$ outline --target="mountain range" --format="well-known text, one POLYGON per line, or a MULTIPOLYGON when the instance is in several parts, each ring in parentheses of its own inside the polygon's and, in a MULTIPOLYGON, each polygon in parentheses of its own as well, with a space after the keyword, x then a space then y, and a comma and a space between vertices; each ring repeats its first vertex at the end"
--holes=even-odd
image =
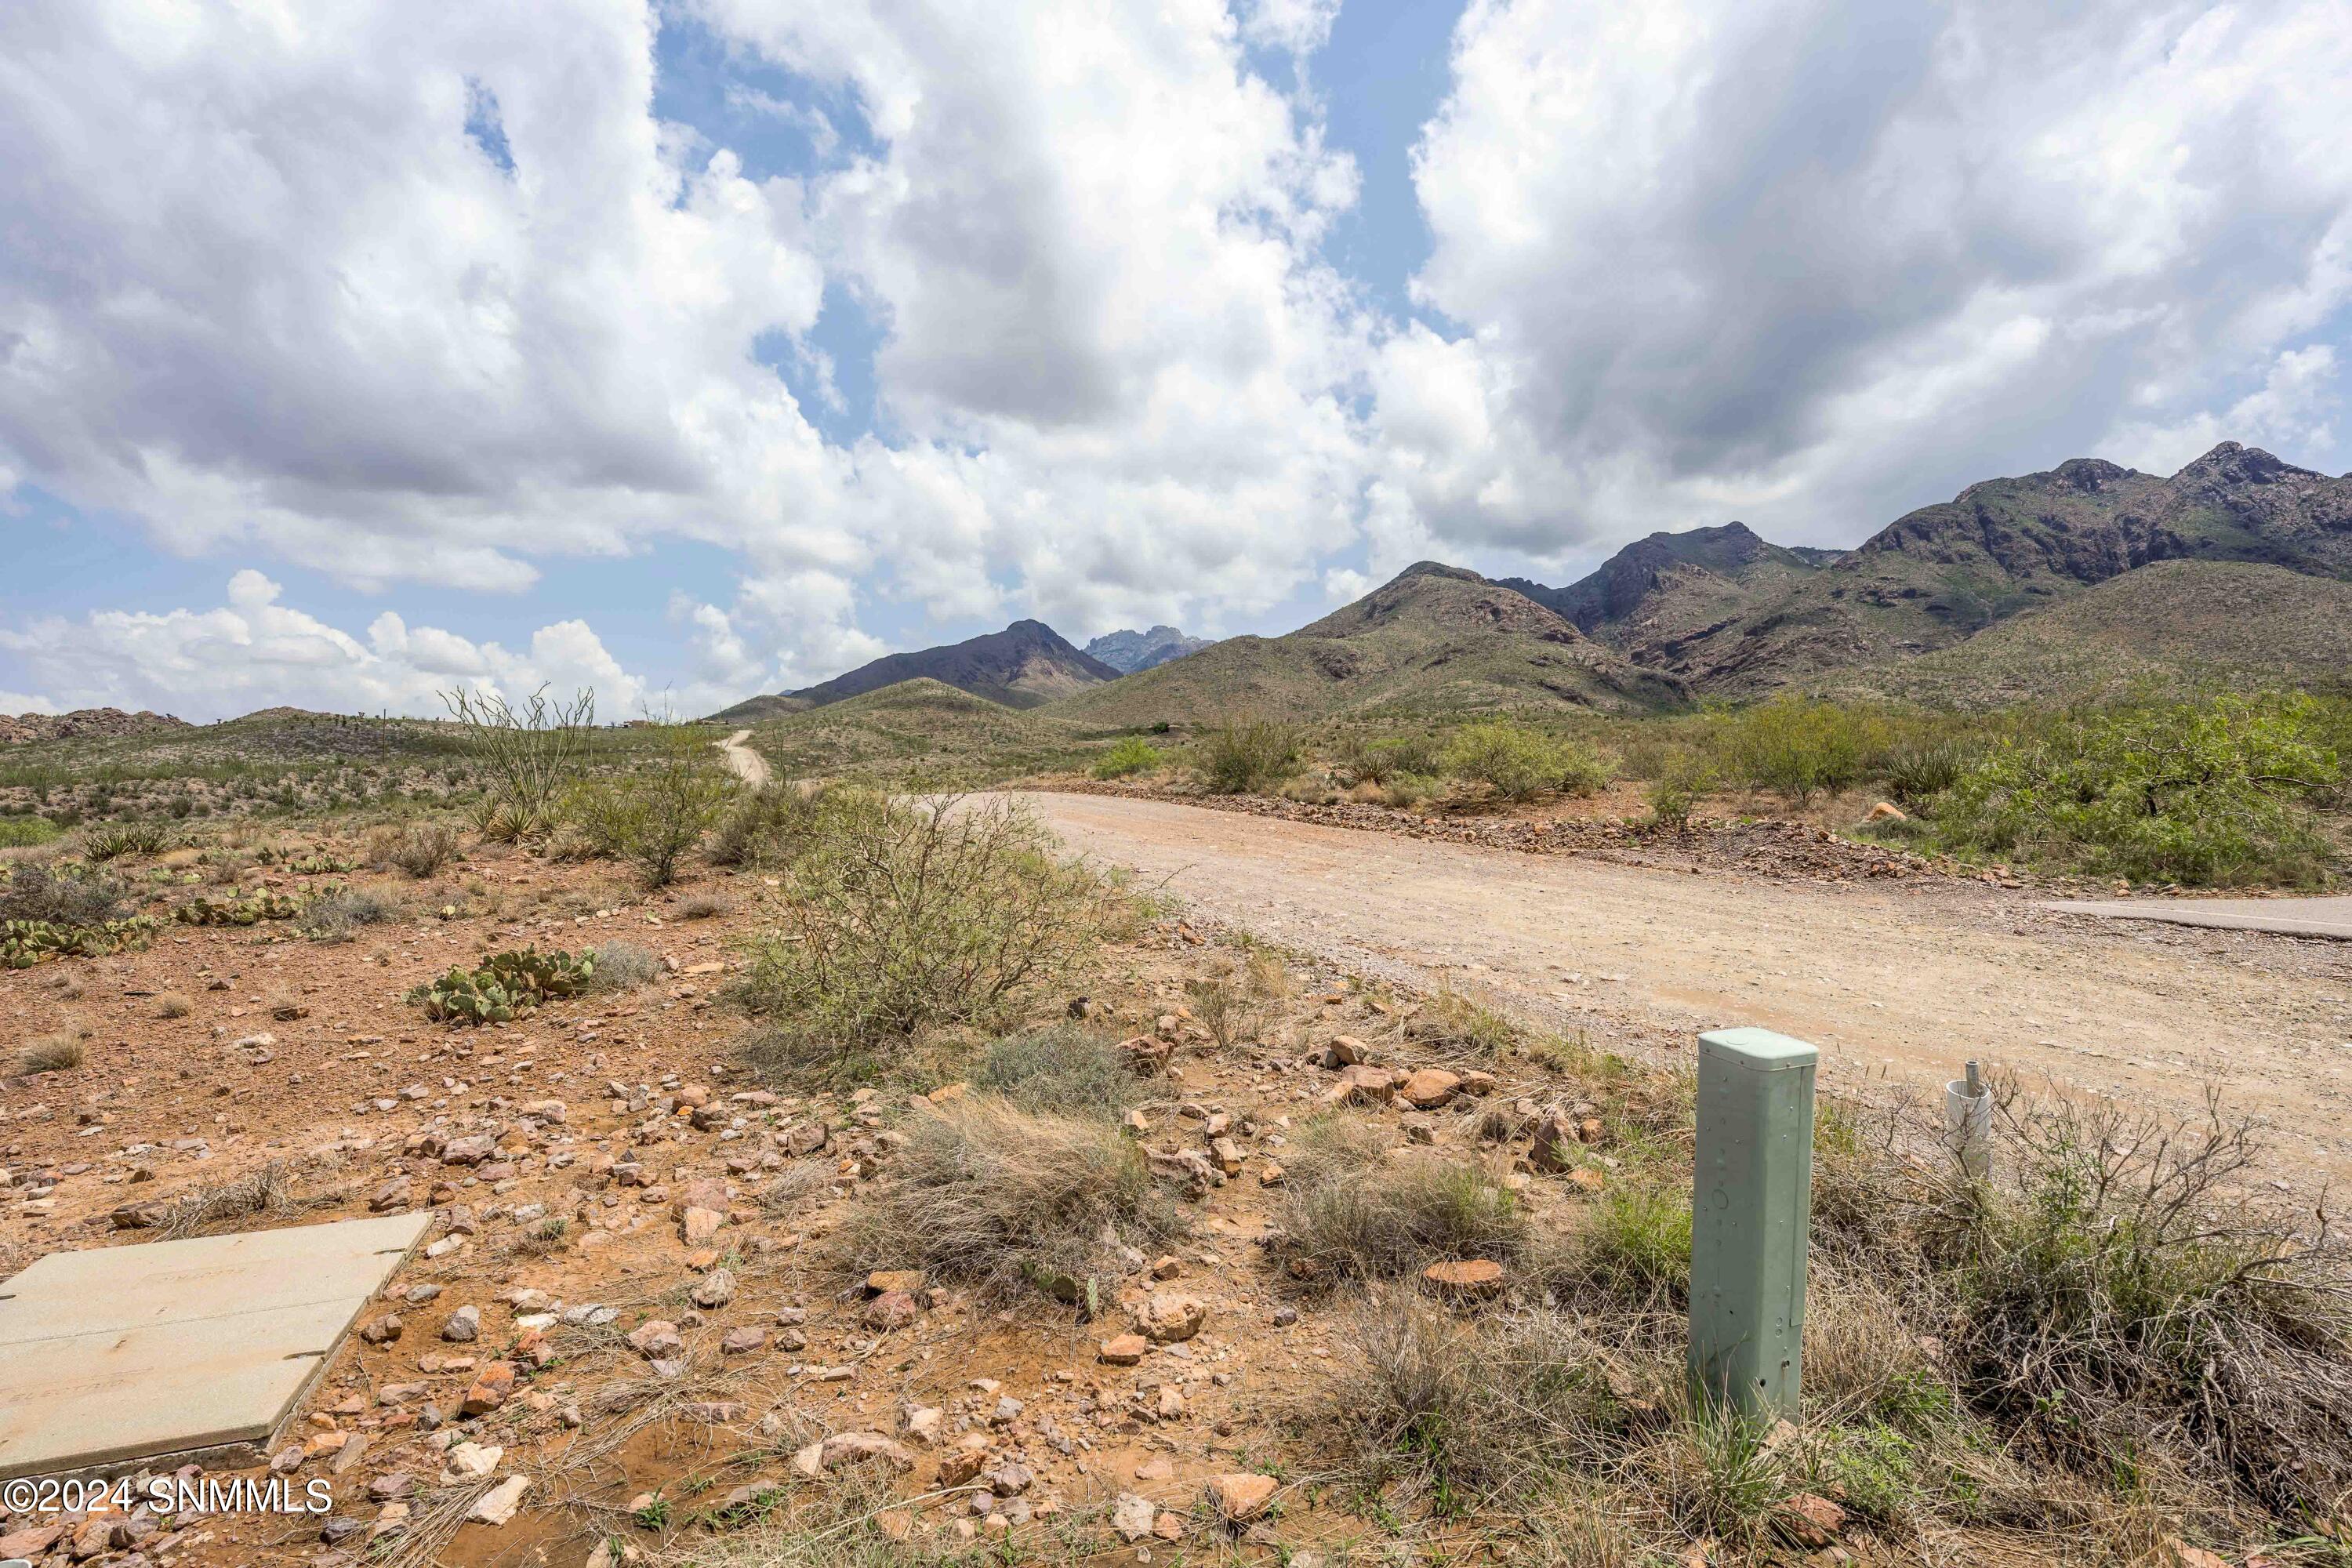
POLYGON ((1086 645, 1086 653, 1126 675, 1161 665, 1211 646, 1212 639, 1190 637, 1171 626, 1157 625, 1145 633, 1124 628, 1095 638, 1086 645))
POLYGON ((986 700, 1092 723, 1195 722, 1241 710, 1309 717, 1374 710, 1544 706, 1636 710, 1790 688, 2009 700, 2079 689, 2091 678, 2204 668, 2328 682, 2352 656, 2352 476, 2332 478, 2226 441, 2168 478, 2084 458, 2037 474, 1988 480, 1897 519, 1850 551, 1774 545, 1740 522, 1654 534, 1623 547, 1589 575, 1560 588, 1423 562, 1359 601, 1288 635, 1205 643, 1166 626, 1109 634, 1080 650, 1035 620, 948 647, 890 656, 817 687, 741 703, 718 717, 745 721, 814 707, 924 676, 986 700))

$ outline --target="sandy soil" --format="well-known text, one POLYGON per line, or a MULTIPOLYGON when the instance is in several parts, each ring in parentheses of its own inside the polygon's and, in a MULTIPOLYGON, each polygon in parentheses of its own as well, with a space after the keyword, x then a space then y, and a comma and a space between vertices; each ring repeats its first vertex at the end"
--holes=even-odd
POLYGON ((2201 1110, 2209 1086, 2273 1127, 2277 1172, 2295 1184, 2352 1173, 2352 948, 2338 942, 2103 921, 2042 910, 2031 892, 1939 880, 1827 883, 1707 869, 1679 873, 1574 856, 1529 855, 1118 797, 1045 794, 1023 796, 1076 849, 1162 884, 1202 913, 1309 952, 1416 984, 1449 983, 1657 1055, 1686 1050, 1696 1029, 1736 1023, 1772 1027, 1820 1045, 1832 1079, 1868 1075, 1938 1085, 1970 1058, 2187 1114, 2201 1110))

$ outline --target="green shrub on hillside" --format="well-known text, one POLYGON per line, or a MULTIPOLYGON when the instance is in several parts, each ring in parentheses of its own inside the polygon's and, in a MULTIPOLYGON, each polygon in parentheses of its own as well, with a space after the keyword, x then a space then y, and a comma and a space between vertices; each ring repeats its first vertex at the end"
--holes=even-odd
POLYGON ((1574 795, 1589 795, 1604 786, 1614 774, 1611 764, 1588 742, 1557 739, 1537 730, 1507 721, 1490 721, 1465 726, 1456 732, 1444 752, 1444 770, 1454 777, 1486 786, 1501 798, 1522 801, 1554 789, 1574 795))
POLYGON ((1092 770, 1093 776, 1099 780, 1113 780, 1160 768, 1165 761, 1165 754, 1159 749, 1139 736, 1129 736, 1119 741, 1097 759, 1092 770))
POLYGON ((0 848, 36 847, 52 842, 61 836, 61 829, 53 822, 39 816, 0 816, 0 848))
POLYGON ((1889 742, 1885 721, 1875 713, 1825 702, 1780 698, 1742 710, 1727 720, 1721 738, 1723 751, 1733 775, 1749 786, 1779 793, 1801 807, 1817 794, 1849 787, 1877 767, 1889 742))
POLYGON ((1271 793, 1296 772, 1301 752, 1301 737, 1293 727, 1266 719, 1229 722, 1202 738, 1196 749, 1196 764, 1211 792, 1219 794, 1271 793))
POLYGON ((866 792, 835 791, 815 834, 791 868, 767 928, 752 943, 751 972, 740 996, 751 1011, 773 1022, 773 1032, 752 1054, 766 1071, 839 1067, 845 1059, 943 1026, 1002 1027, 1017 1022, 1031 994, 1057 985, 1093 953, 1113 912, 1110 890, 1089 868, 1062 857, 1051 837, 1024 810, 1003 801, 917 805, 866 792))
POLYGON ((2338 857, 2307 803, 2343 782, 2342 760, 2320 732, 2318 705, 2306 697, 2254 699, 2221 697, 2208 701, 2138 708, 2059 725, 2034 738, 2004 741, 1959 777, 1938 807, 1937 826, 1956 843, 2136 879, 2203 885, 2273 881, 2304 886, 2319 881, 2338 857))

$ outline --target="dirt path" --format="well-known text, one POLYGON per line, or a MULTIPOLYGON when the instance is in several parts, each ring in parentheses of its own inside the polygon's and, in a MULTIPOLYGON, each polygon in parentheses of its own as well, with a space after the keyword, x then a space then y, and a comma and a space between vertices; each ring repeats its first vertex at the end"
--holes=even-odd
POLYGON ((723 741, 716 742, 730 770, 750 787, 756 789, 768 784, 771 775, 770 768, 764 759, 748 744, 751 731, 748 728, 739 730, 723 741))
POLYGON ((1117 797, 1045 794, 1022 796, 1076 849, 1166 883, 1202 914, 1358 966, 1420 982, 1446 981, 1590 1031, 1597 1043, 1683 1052, 1696 1029, 1737 1022, 1772 1027, 1817 1043, 1833 1077, 1865 1073, 1938 1085, 1970 1057, 2186 1113, 2200 1109, 2207 1085, 2273 1125, 2284 1175, 2352 1175, 2352 944, 2101 921, 2037 908, 2031 896, 1962 883, 1819 885, 1729 873, 1683 875, 1578 858, 1527 855, 1117 797))

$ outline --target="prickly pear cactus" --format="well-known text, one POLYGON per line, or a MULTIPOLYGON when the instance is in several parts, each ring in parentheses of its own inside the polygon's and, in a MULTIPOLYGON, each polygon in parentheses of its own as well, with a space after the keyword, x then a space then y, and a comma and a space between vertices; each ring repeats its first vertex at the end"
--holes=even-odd
POLYGON ((155 921, 148 916, 137 916, 89 925, 60 925, 47 921, 0 921, 0 969, 21 970, 50 959, 72 956, 100 956, 145 945, 155 928, 155 921))
POLYGON ((294 919, 302 910, 302 900, 291 896, 262 890, 247 896, 216 900, 201 895, 176 908, 173 917, 182 922, 194 925, 250 926, 264 921, 294 919))
POLYGON ((433 1020, 474 1025, 507 1022, 549 1000, 581 994, 594 973, 593 955, 560 950, 548 954, 529 949, 498 952, 472 971, 454 967, 445 975, 410 993, 409 1000, 421 1004, 433 1020))

